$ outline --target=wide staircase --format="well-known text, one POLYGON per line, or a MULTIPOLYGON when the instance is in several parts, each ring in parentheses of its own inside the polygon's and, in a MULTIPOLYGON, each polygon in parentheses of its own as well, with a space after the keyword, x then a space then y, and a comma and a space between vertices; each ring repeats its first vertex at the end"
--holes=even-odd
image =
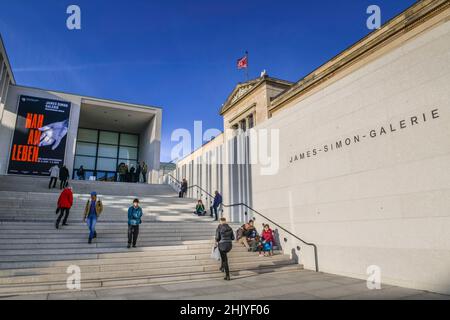
MULTIPOLYGON (((74 194, 74 203, 67 226, 58 229, 54 228, 56 202, 59 195, 59 190, 49 190, 47 186, 48 180, 41 178, 0 176, 0 297, 67 290, 67 279, 71 275, 69 266, 78 266, 81 271, 81 290, 148 285, 222 278, 223 274, 219 270, 219 262, 212 260, 210 255, 217 223, 209 217, 198 217, 193 214, 194 201, 190 199, 179 199, 168 185, 120 184, 97 182, 73 182, 74 194), (84 207, 91 191, 96 191, 104 205, 104 211, 96 225, 98 236, 91 245, 87 243, 88 231, 86 225, 82 222, 84 207), (144 213, 137 248, 127 249, 127 210, 135 197, 139 197, 144 213)), ((258 253, 249 253, 241 245, 235 244, 229 256, 232 278, 239 278, 267 272, 296 272, 303 267, 277 250, 272 258, 258 257, 258 253)), ((232 225, 233 229, 237 229, 238 225, 232 225)))

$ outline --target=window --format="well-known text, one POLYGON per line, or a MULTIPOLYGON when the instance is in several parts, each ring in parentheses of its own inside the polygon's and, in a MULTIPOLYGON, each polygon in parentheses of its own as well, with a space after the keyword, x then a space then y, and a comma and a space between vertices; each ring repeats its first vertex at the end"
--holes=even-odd
POLYGON ((116 159, 104 158, 98 158, 97 161, 97 168, 95 168, 99 171, 109 171, 116 172, 117 168, 117 161, 116 159))
POLYGON ((79 129, 78 132, 78 141, 87 142, 97 143, 98 137, 98 132, 97 130, 85 129, 79 129))
POLYGON ((136 169, 139 152, 139 135, 80 128, 78 131, 78 139, 76 147, 76 152, 74 164, 74 177, 76 178, 75 171, 82 165, 87 172, 101 181, 116 181, 118 164, 122 162, 126 163, 130 169, 133 165, 136 169))
POLYGON ((100 144, 98 147, 98 156, 101 157, 117 158, 118 147, 116 146, 110 145, 106 145, 100 144))
POLYGON ((99 143, 105 144, 118 145, 119 137, 119 133, 113 132, 100 131, 99 143))
POLYGON ((139 139, 138 135, 122 134, 120 136, 120 145, 123 146, 138 147, 138 143, 139 139))
POLYGON ((97 145, 92 143, 78 142, 76 148, 76 155, 92 156, 95 157, 96 155, 97 149, 97 145))
POLYGON ((95 168, 95 162, 96 158, 95 157, 77 156, 75 158, 75 162, 74 169, 76 169, 76 170, 81 166, 83 166, 85 170, 94 170, 95 168))
POLYGON ((129 147, 123 147, 121 146, 119 150, 119 158, 124 159, 137 160, 137 156, 138 150, 137 148, 129 147))
POLYGON ((253 128, 255 124, 254 123, 254 115, 252 114, 250 114, 248 118, 248 127, 249 129, 253 128))
POLYGON ((245 132, 246 130, 246 120, 244 119, 240 121, 240 128, 243 129, 241 130, 245 132))

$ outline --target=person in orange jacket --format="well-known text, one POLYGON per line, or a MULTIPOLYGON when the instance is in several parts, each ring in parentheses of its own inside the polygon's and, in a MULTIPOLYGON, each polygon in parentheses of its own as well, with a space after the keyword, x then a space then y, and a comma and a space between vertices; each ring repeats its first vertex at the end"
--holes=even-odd
POLYGON ((68 226, 67 221, 69 216, 70 210, 73 204, 73 195, 72 188, 68 186, 64 188, 64 189, 61 193, 58 200, 56 214, 60 213, 56 221, 55 226, 58 230, 61 219, 64 217, 62 224, 64 226, 68 226))

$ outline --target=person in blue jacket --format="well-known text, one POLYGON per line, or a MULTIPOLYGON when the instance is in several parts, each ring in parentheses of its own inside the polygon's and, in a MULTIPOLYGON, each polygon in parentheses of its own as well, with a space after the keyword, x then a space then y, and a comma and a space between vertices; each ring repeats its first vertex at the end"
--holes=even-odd
POLYGON ((139 233, 139 226, 142 222, 141 218, 142 218, 143 213, 141 208, 139 205, 139 201, 138 199, 134 199, 133 204, 128 210, 128 244, 127 248, 130 248, 132 244, 134 249, 135 247, 136 249, 136 244, 139 233))
POLYGON ((218 209, 222 203, 222 198, 221 194, 217 191, 215 191, 215 195, 214 199, 213 204, 210 208, 211 213, 210 216, 213 217, 213 213, 215 216, 215 221, 218 221, 218 209))

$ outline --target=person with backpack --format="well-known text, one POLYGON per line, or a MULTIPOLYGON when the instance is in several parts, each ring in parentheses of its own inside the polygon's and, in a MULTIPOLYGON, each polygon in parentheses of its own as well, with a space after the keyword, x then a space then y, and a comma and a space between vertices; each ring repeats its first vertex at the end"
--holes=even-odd
POLYGON ((138 199, 134 199, 133 204, 128 210, 128 244, 127 248, 131 247, 132 244, 133 248, 136 248, 136 244, 139 233, 139 227, 142 222, 141 217, 142 219, 143 213, 141 208, 139 205, 139 201, 138 199))
POLYGON ((57 209, 56 214, 60 213, 55 223, 56 230, 57 229, 59 229, 59 225, 61 221, 61 220, 64 216, 62 223, 63 226, 68 226, 67 221, 69 216, 70 210, 73 204, 73 195, 72 188, 68 186, 67 185, 60 195, 57 204, 57 209))
POLYGON ((231 280, 230 276, 227 253, 231 251, 232 247, 232 243, 235 238, 233 230, 227 223, 225 218, 221 218, 220 223, 216 231, 215 241, 216 241, 220 253, 221 259, 221 264, 220 271, 225 272, 225 276, 224 280, 231 280))
POLYGON ((89 230, 89 236, 88 243, 91 244, 93 239, 97 237, 96 229, 95 228, 98 218, 101 214, 103 210, 103 206, 102 201, 97 199, 97 193, 92 191, 90 200, 88 200, 85 209, 84 218, 84 222, 86 222, 88 226, 89 230))

